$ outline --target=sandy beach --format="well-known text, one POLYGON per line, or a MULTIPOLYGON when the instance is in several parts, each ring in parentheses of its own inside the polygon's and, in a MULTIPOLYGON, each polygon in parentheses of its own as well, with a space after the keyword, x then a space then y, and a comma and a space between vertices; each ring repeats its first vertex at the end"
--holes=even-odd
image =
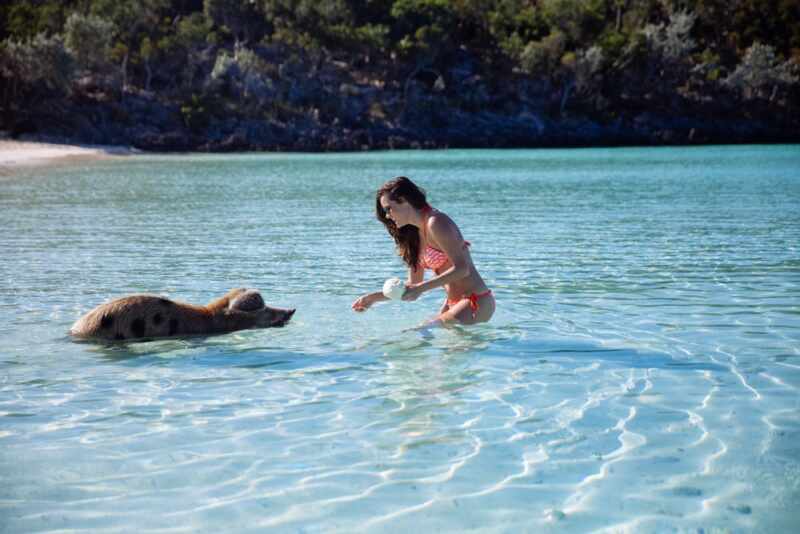
POLYGON ((93 145, 73 145, 41 142, 0 139, 0 175, 8 175, 21 168, 33 166, 60 164, 76 160, 97 159, 116 157, 134 154, 136 150, 129 147, 119 146, 93 145))

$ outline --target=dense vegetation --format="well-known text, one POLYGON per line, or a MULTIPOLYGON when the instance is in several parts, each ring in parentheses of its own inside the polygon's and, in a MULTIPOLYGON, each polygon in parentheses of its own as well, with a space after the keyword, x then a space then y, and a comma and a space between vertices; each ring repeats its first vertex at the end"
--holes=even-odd
POLYGON ((291 0, 9 0, 0 7, 0 129, 102 143, 122 143, 161 149, 344 149, 401 146, 532 146, 550 144, 799 140, 800 4, 797 0, 291 0))

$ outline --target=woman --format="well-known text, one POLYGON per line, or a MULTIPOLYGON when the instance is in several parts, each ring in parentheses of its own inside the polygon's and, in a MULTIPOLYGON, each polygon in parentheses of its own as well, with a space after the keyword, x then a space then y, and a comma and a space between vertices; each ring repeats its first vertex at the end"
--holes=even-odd
MULTIPOLYGON (((469 251, 469 243, 464 241, 456 224, 445 214, 429 206, 424 192, 407 177, 399 177, 384 184, 376 193, 376 215, 396 242, 399 253, 408 267, 409 273, 403 300, 410 301, 416 300, 422 293, 440 287, 445 287, 447 298, 437 317, 430 321, 430 325, 471 324, 489 321, 495 310, 495 299, 474 266, 469 251), (433 270, 433 277, 424 282, 424 272, 425 268, 433 270)), ((364 312, 373 304, 387 299, 381 291, 360 296, 351 306, 355 311, 364 312)))

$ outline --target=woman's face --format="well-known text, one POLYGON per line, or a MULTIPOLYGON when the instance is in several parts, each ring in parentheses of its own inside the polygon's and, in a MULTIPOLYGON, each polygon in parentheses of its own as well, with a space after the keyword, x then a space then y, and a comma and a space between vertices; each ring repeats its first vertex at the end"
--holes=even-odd
POLYGON ((405 226, 411 221, 411 216, 414 208, 408 203, 401 199, 398 201, 394 201, 386 194, 381 196, 380 201, 382 207, 387 218, 393 221, 398 228, 405 226))

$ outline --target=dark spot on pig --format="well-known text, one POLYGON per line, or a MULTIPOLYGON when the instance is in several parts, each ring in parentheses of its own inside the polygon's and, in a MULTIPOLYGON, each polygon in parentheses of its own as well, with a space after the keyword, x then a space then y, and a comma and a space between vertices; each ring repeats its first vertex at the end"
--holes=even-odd
POLYGON ((112 315, 104 314, 101 319, 100 324, 101 328, 106 329, 108 329, 112 327, 114 323, 114 316, 112 315))
POLYGON ((144 337, 145 333, 145 321, 143 318, 139 317, 132 322, 131 329, 134 337, 144 337))

